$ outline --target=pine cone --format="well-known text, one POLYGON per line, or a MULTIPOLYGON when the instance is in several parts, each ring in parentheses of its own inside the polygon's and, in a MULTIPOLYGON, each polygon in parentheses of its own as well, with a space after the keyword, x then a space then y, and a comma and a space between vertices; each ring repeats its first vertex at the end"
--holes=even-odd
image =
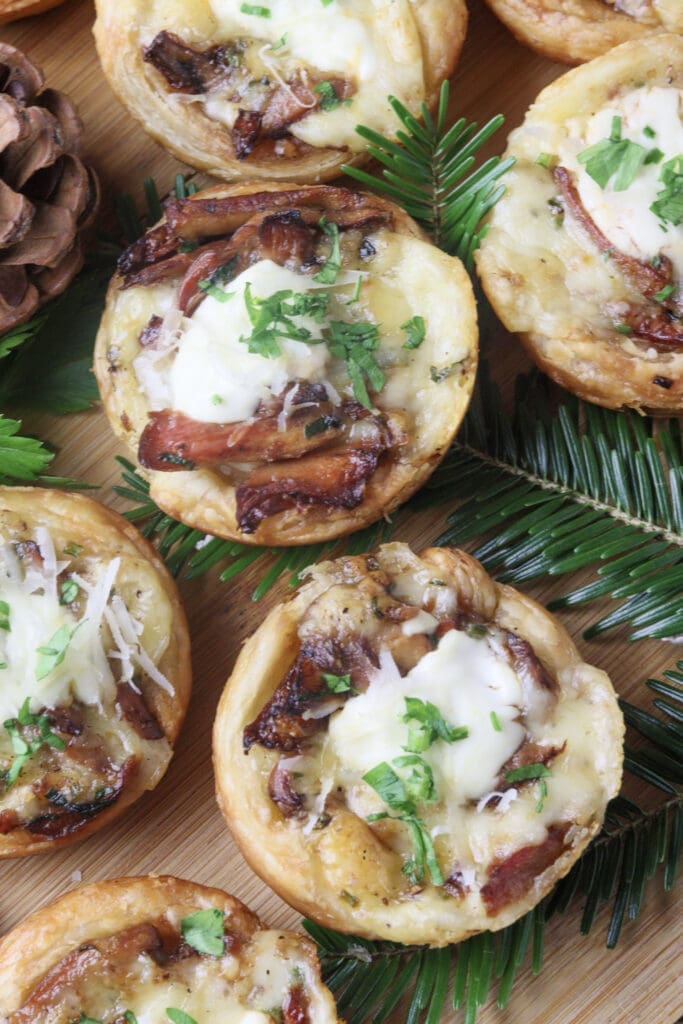
POLYGON ((99 202, 99 188, 96 176, 78 157, 82 125, 75 108, 64 94, 52 89, 42 90, 45 76, 18 49, 0 42, 0 334, 28 320, 41 305, 64 291, 83 265, 83 234, 94 220, 99 202))

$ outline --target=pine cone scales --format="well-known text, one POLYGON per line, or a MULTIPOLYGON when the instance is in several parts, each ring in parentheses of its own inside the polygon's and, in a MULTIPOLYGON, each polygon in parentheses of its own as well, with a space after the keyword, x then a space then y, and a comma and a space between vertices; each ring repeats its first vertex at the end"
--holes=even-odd
POLYGON ((92 225, 99 203, 99 188, 95 173, 78 158, 82 126, 76 110, 66 96, 52 89, 43 90, 44 76, 18 49, 0 43, 0 334, 28 320, 43 303, 61 294, 81 268, 83 261, 82 240, 84 232, 92 225))

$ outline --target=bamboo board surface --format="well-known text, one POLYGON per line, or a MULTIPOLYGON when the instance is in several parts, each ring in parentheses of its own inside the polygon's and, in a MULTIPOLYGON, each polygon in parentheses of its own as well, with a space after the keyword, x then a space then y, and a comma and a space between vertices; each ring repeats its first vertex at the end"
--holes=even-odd
MULTIPOLYGON (((192 582, 180 581, 193 632, 194 694, 174 761, 158 789, 140 800, 113 828, 73 847, 27 860, 4 861, 0 866, 0 933, 75 884, 128 874, 169 873, 222 887, 240 897, 273 927, 298 927, 299 916, 268 890, 244 863, 225 827, 214 800, 210 743, 214 709, 241 644, 287 587, 283 581, 258 605, 249 596, 264 570, 261 561, 229 585, 219 583, 215 575, 192 582)), ((651 885, 639 921, 626 923, 619 946, 613 953, 603 947, 607 916, 602 912, 589 938, 579 936, 580 907, 551 923, 547 931, 545 966, 539 979, 522 972, 505 1012, 497 1010, 493 1001, 478 1015, 479 1024, 673 1024, 683 1010, 683 994, 680 983, 680 892, 664 896, 659 880, 651 885)), ((146 136, 114 99, 99 69, 91 36, 92 6, 87 0, 70 0, 53 11, 0 29, 0 38, 24 49, 45 71, 49 85, 64 90, 76 101, 85 124, 86 154, 100 174, 105 198, 127 189, 140 202, 143 178, 151 174, 164 194, 182 166, 146 136)), ((509 129, 515 126, 538 91, 563 69, 519 46, 478 0, 472 0, 469 36, 453 83, 453 111, 481 121, 502 110, 509 129)), ((121 453, 99 408, 88 413, 62 418, 24 414, 24 430, 50 439, 60 449, 51 471, 84 479, 100 488, 94 496, 116 508, 126 507, 110 491, 119 474, 113 455, 121 453)), ((650 698, 642 680, 673 666, 680 649, 650 641, 632 647, 620 636, 589 642, 580 639, 582 628, 597 614, 594 606, 562 615, 562 621, 578 641, 585 658, 610 672, 619 693, 636 704, 649 707, 650 698)), ((445 511, 437 509, 415 515, 401 514, 395 536, 419 546, 432 541, 443 527, 445 511)), ((512 339, 498 338, 494 361, 500 381, 508 381, 527 364, 512 339)), ((560 592, 563 582, 541 581, 525 589, 542 601, 560 592)), ((659 801, 658 793, 634 786, 628 792, 648 806, 659 801)), ((453 1024, 462 1018, 451 1009, 443 1020, 453 1024)))

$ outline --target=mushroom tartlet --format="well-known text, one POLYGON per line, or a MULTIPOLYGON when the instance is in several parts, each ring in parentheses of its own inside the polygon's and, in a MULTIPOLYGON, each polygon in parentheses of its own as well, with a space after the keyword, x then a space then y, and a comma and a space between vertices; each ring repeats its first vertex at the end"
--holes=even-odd
POLYGON ((389 544, 373 554, 319 564, 293 601, 277 606, 245 646, 221 700, 214 729, 214 761, 219 801, 232 833, 253 869, 287 901, 320 924, 367 937, 443 946, 478 932, 503 928, 531 909, 570 868, 600 827, 608 800, 617 794, 621 778, 623 723, 610 681, 602 671, 583 663, 568 635, 542 607, 511 588, 494 583, 478 562, 459 550, 430 548, 415 556, 405 544, 389 544))
POLYGON ((521 42, 549 58, 571 64, 576 64, 591 60, 624 42, 665 31, 683 33, 683 7, 680 0, 486 0, 487 4, 516 37, 521 42))
POLYGON ((435 104, 441 83, 451 75, 465 36, 467 13, 464 0, 268 0, 264 5, 222 0, 97 0, 96 42, 103 68, 116 94, 149 133, 181 159, 224 180, 264 178, 322 182, 338 174, 342 163, 365 160, 365 143, 355 131, 360 123, 383 134, 395 132, 400 123, 387 97, 394 96, 417 115, 423 102, 435 104))
POLYGON ((95 369, 105 407, 116 432, 137 452, 140 464, 149 472, 152 498, 170 515, 209 534, 266 544, 301 544, 335 537, 367 525, 395 508, 422 484, 446 452, 469 401, 475 375, 477 344, 476 312, 470 280, 460 262, 429 244, 412 220, 396 206, 375 196, 327 186, 219 186, 184 200, 168 200, 165 220, 124 253, 110 288, 96 347, 95 369))
POLYGON ((624 45, 562 77, 543 91, 509 141, 508 152, 517 162, 507 177, 507 191, 491 215, 488 233, 475 259, 487 295, 506 328, 519 334, 530 355, 554 380, 583 398, 610 408, 632 407, 664 412, 681 409, 683 399, 683 36, 662 35, 624 45))
POLYGON ((0 731, 0 858, 43 852, 81 838, 104 826, 147 790, 155 787, 167 769, 188 702, 191 682, 187 625, 174 584, 156 553, 123 518, 85 497, 32 488, 0 488, 0 720, 5 724, 0 731))
POLYGON ((333 999, 321 981, 315 948, 309 940, 292 932, 264 930, 257 917, 238 900, 219 890, 164 875, 110 880, 75 889, 31 916, 0 940, 0 1016, 5 1024, 70 1024, 75 1020, 112 1024, 154 1021, 236 1024, 338 1024, 333 999))

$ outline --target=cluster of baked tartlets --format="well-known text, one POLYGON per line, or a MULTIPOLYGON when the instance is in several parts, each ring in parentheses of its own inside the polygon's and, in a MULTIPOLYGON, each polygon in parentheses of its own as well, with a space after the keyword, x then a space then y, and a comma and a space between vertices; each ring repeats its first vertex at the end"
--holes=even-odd
MULTIPOLYGON (((385 198, 320 183, 368 157, 352 128, 358 120, 385 134, 397 129, 389 91, 413 112, 431 103, 455 64, 465 34, 465 4, 439 0, 348 4, 278 0, 264 4, 97 1, 96 39, 104 70, 123 102, 153 135, 191 164, 229 182, 165 204, 163 219, 124 252, 111 284, 96 345, 95 370, 111 427, 135 454, 158 506, 204 534, 274 546, 331 540, 385 517, 419 488, 446 453, 465 414, 477 372, 477 322, 472 283, 459 261, 436 249, 406 213, 385 198)), ((273 609, 243 649, 221 699, 214 727, 214 765, 219 805, 246 860, 289 904, 326 926, 367 937, 440 946, 510 924, 538 903, 575 862, 597 831, 621 778, 623 723, 609 678, 584 662, 563 628, 536 602, 491 580, 475 560, 458 550, 429 548, 418 555, 399 543, 313 567, 296 596, 273 609)), ((646 15, 600 0, 577 5, 489 0, 492 7, 530 44, 560 59, 580 61, 637 36, 545 89, 508 145, 516 160, 477 257, 477 269, 495 311, 551 377, 581 396, 609 407, 678 410, 681 399, 681 224, 683 43, 678 8, 653 0, 646 15)), ((40 852, 89 834, 158 782, 166 767, 190 696, 189 640, 176 588, 152 549, 122 520, 84 497, 6 488, 0 497, 0 704, 7 714, 0 746, 0 857, 40 852), (33 647, 21 651, 11 627, 21 615, 33 647)), ((7 1022, 88 1019, 130 1022, 157 1004, 171 1021, 203 1020, 220 994, 237 1019, 305 1024, 337 1020, 310 943, 287 932, 269 932, 233 897, 172 878, 144 878, 103 883, 70 893, 0 941, 0 1013, 7 1022)))

